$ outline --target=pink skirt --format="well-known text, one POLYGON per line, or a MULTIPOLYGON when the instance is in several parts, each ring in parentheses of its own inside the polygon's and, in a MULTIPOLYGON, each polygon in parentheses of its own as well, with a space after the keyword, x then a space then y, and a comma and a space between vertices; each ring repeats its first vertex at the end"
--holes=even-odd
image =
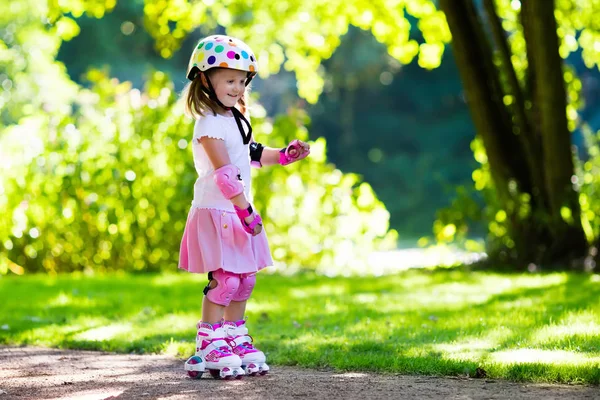
POLYGON ((194 273, 205 273, 219 269, 235 273, 249 273, 256 272, 273 264, 266 234, 264 230, 257 236, 250 235, 243 228, 241 222, 235 213, 218 210, 193 207, 189 212, 180 248, 179 268, 194 273))

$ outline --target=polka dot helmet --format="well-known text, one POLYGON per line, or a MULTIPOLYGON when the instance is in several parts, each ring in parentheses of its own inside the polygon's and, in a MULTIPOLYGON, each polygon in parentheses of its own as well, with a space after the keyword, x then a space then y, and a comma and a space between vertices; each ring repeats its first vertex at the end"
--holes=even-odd
POLYGON ((248 72, 248 77, 251 78, 258 72, 258 64, 255 56, 250 47, 240 40, 232 37, 221 35, 213 35, 200 40, 193 52, 188 66, 187 77, 192 82, 200 71, 206 71, 212 68, 220 67, 240 70, 248 72))

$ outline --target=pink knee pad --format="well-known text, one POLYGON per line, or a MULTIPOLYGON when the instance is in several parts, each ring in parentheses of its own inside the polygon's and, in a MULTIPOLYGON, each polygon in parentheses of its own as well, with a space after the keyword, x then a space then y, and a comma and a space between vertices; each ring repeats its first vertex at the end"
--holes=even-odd
POLYGON ((220 270, 209 272, 208 276, 209 280, 209 284, 204 288, 204 293, 208 300, 219 305, 228 306, 240 287, 240 275, 238 274, 220 270), (216 286, 211 285, 212 281, 216 281, 216 286))
POLYGON ((255 285, 256 281, 256 273, 250 274, 244 274, 240 275, 240 282, 239 287, 233 298, 234 301, 244 301, 249 299, 255 285))

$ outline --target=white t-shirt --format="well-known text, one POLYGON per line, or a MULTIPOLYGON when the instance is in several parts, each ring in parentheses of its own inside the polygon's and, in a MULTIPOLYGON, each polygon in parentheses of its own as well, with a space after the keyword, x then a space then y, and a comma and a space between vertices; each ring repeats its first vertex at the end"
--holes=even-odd
MULTIPOLYGON (((194 186, 194 195, 192 207, 215 209, 234 212, 235 210, 230 200, 226 199, 214 181, 214 169, 202 145, 197 139, 204 137, 214 138, 224 140, 231 163, 240 169, 244 187, 244 193, 249 202, 253 202, 250 191, 251 183, 249 144, 244 145, 241 134, 233 116, 213 115, 209 113, 205 116, 201 117, 195 122, 192 147, 194 163, 198 176, 194 186)), ((246 125, 242 123, 243 128, 247 129, 246 125)))

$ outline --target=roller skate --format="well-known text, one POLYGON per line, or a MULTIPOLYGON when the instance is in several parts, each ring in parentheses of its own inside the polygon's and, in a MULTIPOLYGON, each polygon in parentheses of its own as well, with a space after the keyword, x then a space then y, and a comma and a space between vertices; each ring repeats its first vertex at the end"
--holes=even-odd
POLYGON ((266 358, 263 352, 255 348, 252 343, 253 339, 249 334, 244 319, 236 322, 227 321, 223 323, 222 329, 226 332, 226 337, 234 353, 240 357, 242 362, 242 367, 247 375, 253 376, 260 375, 264 375, 268 373, 269 367, 266 363, 266 358))
POLYGON ((232 378, 241 379, 245 373, 241 367, 242 363, 240 357, 232 352, 228 342, 225 340, 226 334, 220 324, 199 323, 198 327, 196 345, 196 355, 190 358, 186 363, 186 369, 191 377, 190 372, 199 372, 200 367, 195 367, 199 364, 193 364, 195 357, 201 358, 204 362, 204 368, 209 371, 212 377, 216 379, 230 379, 232 378))

